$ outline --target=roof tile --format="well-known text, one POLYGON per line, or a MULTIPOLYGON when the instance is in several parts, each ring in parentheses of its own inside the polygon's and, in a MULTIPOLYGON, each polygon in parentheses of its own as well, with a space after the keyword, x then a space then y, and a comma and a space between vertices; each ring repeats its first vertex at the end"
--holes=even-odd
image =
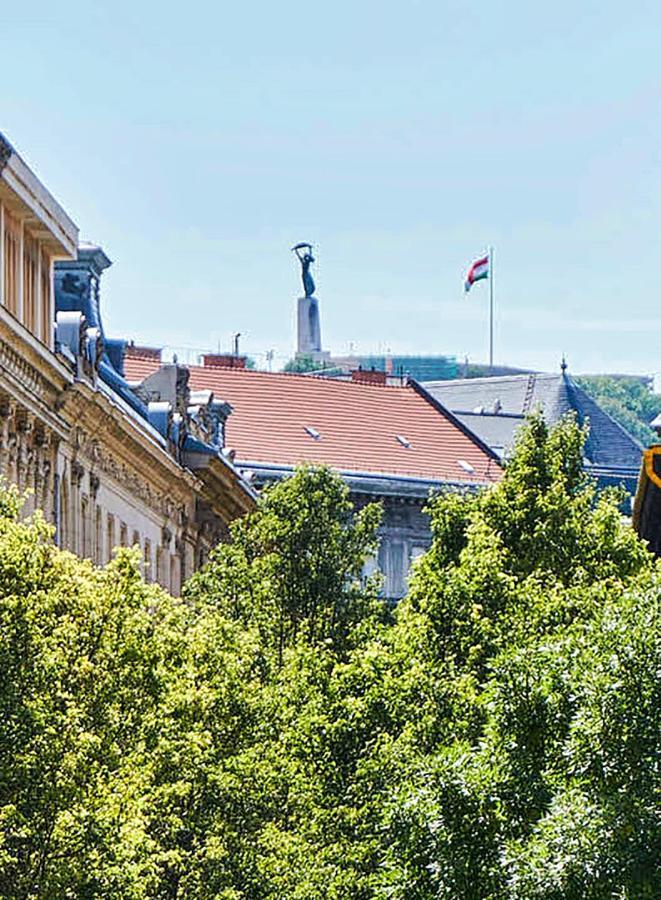
MULTIPOLYGON (((242 462, 288 465, 307 463, 325 464, 343 472, 365 472, 418 477, 456 482, 481 483, 499 480, 502 473, 497 463, 478 442, 465 433, 449 413, 444 413, 411 386, 400 387, 380 386, 292 374, 191 366, 189 384, 192 389, 211 389, 217 398, 231 403, 233 411, 227 422, 225 442, 242 462)), ((139 381, 156 368, 146 360, 126 359, 126 377, 131 381, 139 381)))

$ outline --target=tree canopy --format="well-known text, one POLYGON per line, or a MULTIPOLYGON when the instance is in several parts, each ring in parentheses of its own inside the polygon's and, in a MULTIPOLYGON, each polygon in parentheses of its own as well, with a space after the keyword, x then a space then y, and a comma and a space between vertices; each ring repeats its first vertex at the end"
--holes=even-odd
POLYGON ((657 436, 650 427, 650 423, 661 411, 661 396, 652 393, 647 384, 635 376, 626 376, 616 377, 603 375, 601 376, 584 376, 576 379, 577 383, 608 413, 645 446, 657 441, 657 436))
POLYGON ((327 469, 305 468, 264 492, 255 512, 233 526, 233 543, 218 547, 178 601, 141 580, 138 554, 125 550, 101 571, 56 549, 40 516, 21 523, 16 493, 5 493, 0 504, 0 660, 2 667, 0 738, 0 895, 9 897, 248 898, 385 898, 473 898, 479 900, 614 898, 634 900, 658 895, 659 575, 657 565, 618 512, 618 494, 598 494, 581 469, 583 432, 569 419, 550 431, 537 416, 521 434, 501 484, 479 494, 441 493, 428 504, 434 538, 430 551, 414 564, 408 595, 393 612, 379 598, 379 576, 363 577, 363 561, 375 553, 380 511, 373 505, 355 514, 344 483, 327 469))
POLYGON ((321 360, 316 360, 312 354, 300 354, 286 361, 283 367, 283 372, 298 373, 305 373, 323 370, 330 367, 327 361, 321 360))

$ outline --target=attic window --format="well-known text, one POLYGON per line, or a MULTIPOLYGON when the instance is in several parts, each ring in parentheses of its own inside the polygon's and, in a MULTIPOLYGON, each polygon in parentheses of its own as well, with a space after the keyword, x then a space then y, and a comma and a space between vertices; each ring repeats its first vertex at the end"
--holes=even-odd
POLYGON ((308 434, 310 436, 316 441, 321 440, 321 435, 315 428, 305 425, 304 429, 308 434))
POLYGON ((467 473, 472 475, 476 474, 476 470, 470 463, 460 458, 457 462, 460 467, 467 473))
POLYGON ((408 449, 409 448, 411 447, 411 443, 405 436, 398 434, 396 436, 397 441, 404 447, 408 449))

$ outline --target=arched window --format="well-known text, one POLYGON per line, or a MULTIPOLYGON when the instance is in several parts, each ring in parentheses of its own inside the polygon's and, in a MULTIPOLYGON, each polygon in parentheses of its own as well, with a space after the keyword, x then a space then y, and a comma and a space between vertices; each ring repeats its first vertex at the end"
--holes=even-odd
POLYGON ((152 582, 154 579, 152 564, 152 553, 151 542, 146 538, 144 548, 144 577, 147 582, 152 582))
POLYGON ((176 597, 179 593, 179 561, 177 555, 173 554, 170 559, 170 568, 169 591, 176 597))
POLYGON ((102 514, 101 507, 97 505, 95 515, 95 533, 94 548, 93 552, 95 561, 97 565, 102 565, 104 561, 103 556, 103 537, 102 514))
POLYGON ((70 549, 69 543, 70 539, 70 507, 69 480, 66 472, 61 476, 60 499, 60 517, 59 524, 60 546, 65 549, 70 549))
POLYGON ((107 522, 107 547, 106 560, 109 562, 112 558, 114 549, 116 545, 115 526, 115 517, 108 513, 107 522))
POLYGON ((87 496, 82 496, 80 506, 80 511, 81 523, 80 530, 81 538, 80 555, 84 558, 90 558, 90 533, 89 510, 89 504, 87 496))
POLYGON ((156 547, 155 577, 157 582, 164 586, 163 573, 163 562, 164 552, 161 546, 156 547))

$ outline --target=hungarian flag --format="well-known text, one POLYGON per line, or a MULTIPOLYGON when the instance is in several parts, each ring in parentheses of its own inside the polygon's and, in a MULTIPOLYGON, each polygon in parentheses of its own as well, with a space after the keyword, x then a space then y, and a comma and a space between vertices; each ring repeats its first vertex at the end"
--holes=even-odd
POLYGON ((468 292, 475 282, 489 277, 489 256, 487 255, 475 261, 470 267, 467 274, 464 286, 465 292, 468 292))

